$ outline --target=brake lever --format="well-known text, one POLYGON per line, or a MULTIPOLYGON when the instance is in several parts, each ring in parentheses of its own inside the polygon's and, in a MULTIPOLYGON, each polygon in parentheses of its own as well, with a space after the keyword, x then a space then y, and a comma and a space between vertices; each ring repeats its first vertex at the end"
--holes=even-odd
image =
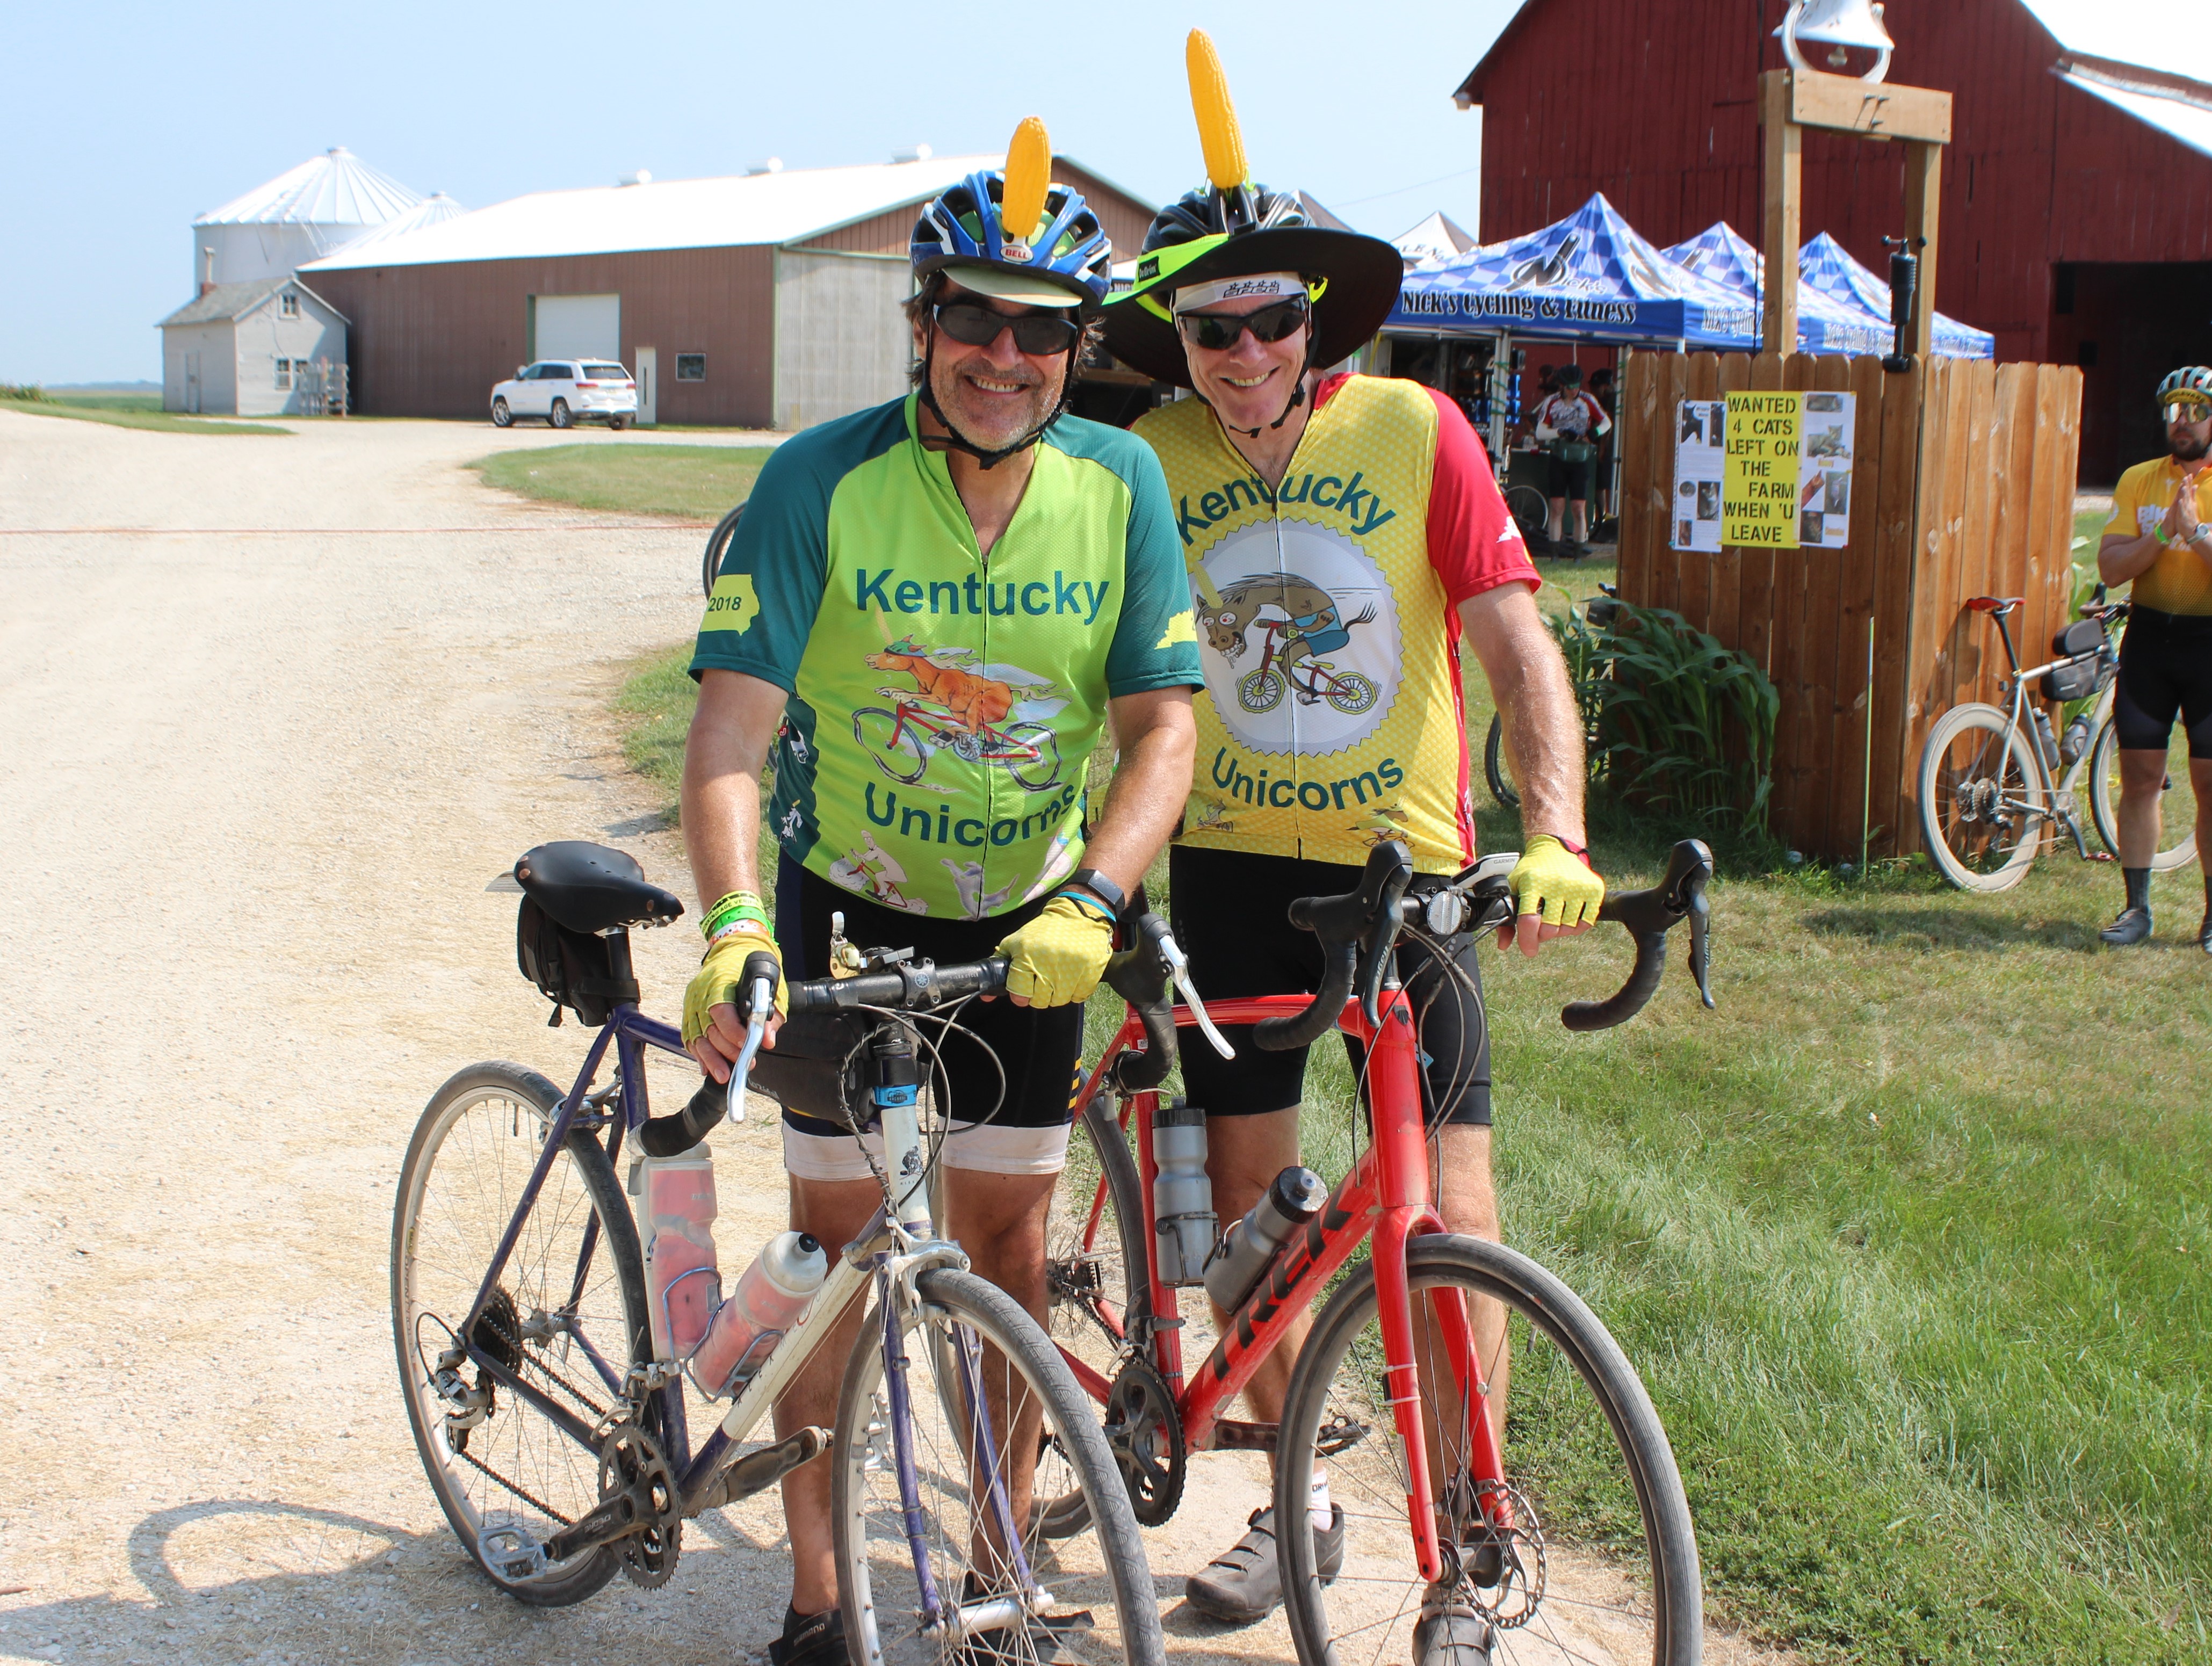
POLYGON ((1690 933, 1689 964, 1704 1006, 1707 1010, 1716 1010, 1716 1002, 1709 983, 1709 947, 1708 939, 1711 904, 1703 885, 1692 887, 1688 905, 1690 933))
POLYGON ((1198 994, 1189 975, 1187 958, 1170 932, 1161 931, 1155 939, 1162 956, 1168 964, 1170 978, 1210 1044, 1224 1061, 1235 1059, 1237 1052, 1216 1027, 1198 994))
POLYGON ((745 1121, 745 1085, 752 1063, 764 1039, 769 1013, 773 1011, 773 987, 769 979, 764 976, 755 978, 748 1003, 751 1015, 748 1024, 747 1037, 732 1067, 727 1087, 726 1104, 727 1118, 733 1123, 745 1121))

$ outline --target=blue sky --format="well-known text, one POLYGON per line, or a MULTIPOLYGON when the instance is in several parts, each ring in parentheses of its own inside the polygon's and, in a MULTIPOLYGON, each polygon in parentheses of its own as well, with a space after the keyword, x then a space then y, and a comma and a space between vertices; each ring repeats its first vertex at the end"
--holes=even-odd
POLYGON ((158 319, 192 294, 191 219, 337 143, 424 194, 443 189, 472 209, 531 191, 607 184, 640 167, 665 179, 727 173, 772 155, 792 168, 877 161, 919 141, 944 155, 1000 149, 1021 115, 1043 116, 1057 148, 1153 201, 1180 193, 1202 173, 1182 67, 1188 28, 1206 26, 1219 45, 1259 178, 1311 191, 1359 228, 1389 236, 1438 207, 1476 229, 1480 113, 1455 111, 1449 96, 1519 3, 1483 0, 1415 9, 1290 0, 1237 7, 1132 0, 1088 8, 892 5, 821 0, 802 4, 416 4, 194 9, 80 3, 0 8, 0 61, 9 64, 9 133, 0 164, 0 222, 17 229, 0 270, 0 381, 158 379, 158 319))

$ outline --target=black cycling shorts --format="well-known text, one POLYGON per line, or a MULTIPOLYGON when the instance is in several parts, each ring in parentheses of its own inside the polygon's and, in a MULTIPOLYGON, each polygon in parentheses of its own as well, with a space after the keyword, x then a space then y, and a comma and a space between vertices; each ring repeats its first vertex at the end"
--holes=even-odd
POLYGON ((2169 614, 2138 606, 2131 608, 2122 643, 2112 719, 2122 750, 2166 752, 2177 714, 2185 727, 2191 759, 2212 759, 2212 617, 2169 614))
POLYGON ((1594 459, 1574 462, 1553 453, 1549 459, 1551 466, 1550 497, 1587 502, 1590 494, 1594 459))
MULTIPOLYGON (((1289 923, 1287 908, 1298 897, 1340 895, 1357 888, 1361 868, 1304 860, 1177 845, 1170 853, 1171 918, 1176 938, 1189 958, 1193 980, 1203 1000, 1313 992, 1322 976, 1322 957, 1317 937, 1289 923)), ((1473 937, 1453 939, 1453 960, 1473 988, 1441 971, 1427 945, 1401 939, 1397 965, 1419 1020, 1419 1044, 1431 1059, 1423 1073, 1425 1121, 1488 1126, 1492 1115, 1488 1040, 1473 937)), ((1256 1115, 1290 1109, 1302 1101, 1307 1049, 1266 1051, 1252 1044, 1249 1026, 1222 1026, 1238 1057, 1224 1061, 1194 1027, 1178 1030, 1187 1098, 1212 1116, 1256 1115)), ((1364 1046, 1346 1035, 1343 1038, 1356 1075, 1364 1062, 1364 1046)))
MULTIPOLYGON (((1063 1127, 1072 1122, 1071 1091, 1084 1038, 1084 1009, 1080 1003, 1048 1008, 1020 1007, 1004 998, 966 1004, 958 1018, 998 1056, 996 1067, 974 1037, 955 1032, 941 1040, 948 1116, 963 1122, 987 1121, 995 1127, 1033 1128, 1063 1127), (1005 1099, 1000 1104, 1000 1069, 1005 1072, 1005 1099)), ((801 982, 828 976, 831 914, 842 911, 847 939, 858 947, 914 948, 916 957, 944 964, 973 962, 990 956, 1002 939, 1042 910, 1046 898, 981 920, 925 917, 890 909, 846 891, 785 857, 780 860, 776 885, 776 934, 787 977, 801 982)), ((785 1107, 785 1126, 811 1135, 848 1135, 847 1128, 785 1107)), ((937 1038, 935 1027, 923 1023, 917 1029, 925 1042, 937 1038)))

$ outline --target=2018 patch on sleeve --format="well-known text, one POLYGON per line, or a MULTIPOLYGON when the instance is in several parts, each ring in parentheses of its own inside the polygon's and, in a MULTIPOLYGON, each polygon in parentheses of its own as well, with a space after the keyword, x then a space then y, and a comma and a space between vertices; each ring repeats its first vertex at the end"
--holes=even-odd
POLYGON ((725 631, 744 632, 758 616, 759 608, 753 575, 725 573, 717 578, 700 627, 701 633, 725 631))

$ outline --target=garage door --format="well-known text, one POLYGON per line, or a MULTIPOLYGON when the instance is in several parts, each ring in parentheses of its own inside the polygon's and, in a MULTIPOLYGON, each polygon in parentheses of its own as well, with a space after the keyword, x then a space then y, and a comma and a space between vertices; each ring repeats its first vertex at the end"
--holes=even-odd
POLYGON ((619 358, 621 344, 619 294, 536 297, 534 356, 538 359, 619 358))

